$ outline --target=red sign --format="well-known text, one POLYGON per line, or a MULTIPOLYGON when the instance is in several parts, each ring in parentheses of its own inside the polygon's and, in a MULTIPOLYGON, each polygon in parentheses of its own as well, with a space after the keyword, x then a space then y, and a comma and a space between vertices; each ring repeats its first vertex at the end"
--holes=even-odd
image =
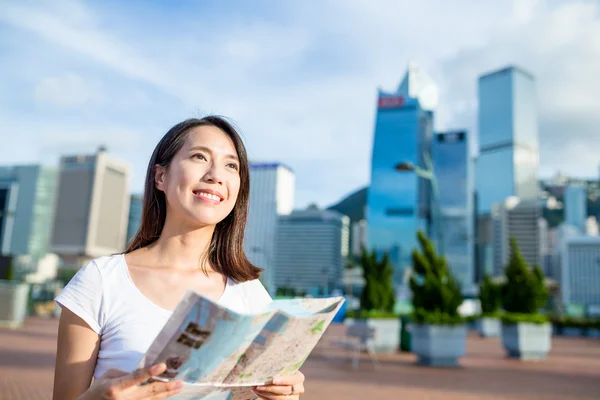
POLYGON ((404 98, 401 96, 387 96, 385 97, 380 97, 378 100, 378 108, 382 109, 395 108, 399 108, 403 107, 404 103, 404 98))

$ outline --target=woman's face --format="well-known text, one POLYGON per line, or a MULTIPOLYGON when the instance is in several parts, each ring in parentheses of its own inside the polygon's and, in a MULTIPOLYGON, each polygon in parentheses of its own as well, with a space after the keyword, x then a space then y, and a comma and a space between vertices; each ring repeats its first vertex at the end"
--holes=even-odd
POLYGON ((189 131, 185 143, 173 159, 167 169, 157 166, 155 180, 157 188, 165 193, 167 204, 167 217, 187 220, 191 225, 198 226, 215 225, 227 217, 235 206, 240 187, 240 166, 237 153, 233 142, 223 131, 213 126, 200 126, 189 131))

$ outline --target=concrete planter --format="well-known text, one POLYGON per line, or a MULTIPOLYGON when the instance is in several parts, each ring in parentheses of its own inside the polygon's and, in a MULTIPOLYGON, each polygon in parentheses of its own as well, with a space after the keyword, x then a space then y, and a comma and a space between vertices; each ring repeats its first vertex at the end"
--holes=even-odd
POLYGON ((29 285, 25 283, 21 283, 10 281, 0 280, 0 326, 7 326, 11 328, 15 328, 22 325, 27 314, 29 291, 29 285))
POLYGON ((384 319, 386 318, 360 319, 348 318, 344 321, 346 325, 359 324, 365 324, 370 327, 375 328, 375 337, 373 343, 374 350, 377 352, 388 353, 394 353, 399 351, 400 343, 400 334, 401 322, 399 317, 397 318, 384 319))
POLYGON ((477 322, 477 327, 480 337, 499 337, 501 333, 501 323, 498 318, 486 317, 481 317, 477 322))
POLYGON ((550 323, 541 324, 525 323, 520 323, 516 324, 502 324, 502 337, 503 345, 509 357, 518 358, 522 360, 527 360, 542 359, 546 357, 551 348, 551 340, 552 328, 550 323))
POLYGON ((423 365, 434 366, 456 366, 460 357, 464 356, 465 350, 467 330, 465 325, 460 325, 454 326, 444 325, 412 324, 412 352, 418 356, 418 362, 423 365))

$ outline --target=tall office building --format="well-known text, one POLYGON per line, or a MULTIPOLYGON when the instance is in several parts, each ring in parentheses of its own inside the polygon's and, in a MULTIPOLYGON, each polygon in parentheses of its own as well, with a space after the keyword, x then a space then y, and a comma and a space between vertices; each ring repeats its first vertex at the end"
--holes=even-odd
POLYGON ((572 235, 564 238, 561 248, 561 292, 563 304, 567 305, 572 304, 582 305, 589 309, 593 307, 597 309, 600 305, 600 237, 577 235, 572 235))
MULTIPOLYGON (((417 245, 416 232, 420 229, 430 232, 431 222, 430 197, 430 183, 420 178, 413 172, 399 172, 394 169, 397 164, 405 162, 424 167, 424 153, 430 152, 433 122, 433 110, 437 103, 437 88, 430 78, 414 65, 409 65, 408 70, 397 91, 390 93, 379 90, 371 164, 371 181, 367 197, 367 222, 369 231, 368 240, 369 248, 374 249, 380 254, 389 252, 391 261, 394 265, 394 283, 398 289, 404 288, 405 270, 411 266, 411 252, 417 245)), ((403 290, 396 291, 402 296, 403 290)))
POLYGON ((36 165, 24 165, 22 166, 14 166, 0 167, 0 255, 9 256, 15 256, 28 255, 34 263, 45 256, 48 252, 57 188, 57 169, 36 165))
MULTIPOLYGON (((474 228, 473 195, 474 186, 472 162, 469 152, 469 143, 467 134, 464 130, 435 134, 432 145, 432 152, 434 168, 439 190, 439 199, 443 246, 444 253, 451 271, 460 283, 463 293, 471 295, 474 291, 473 232, 474 228)), ((436 233, 438 226, 434 223, 436 233)), ((439 240, 437 233, 434 237, 439 240)))
POLYGON ((329 294, 333 288, 341 287, 345 260, 348 254, 349 246, 349 218, 335 211, 311 208, 304 210, 295 210, 291 214, 279 216, 276 246, 276 267, 274 277, 274 283, 277 288, 293 288, 300 291, 306 291, 315 295, 320 293, 329 294))
POLYGON ((252 162, 250 166, 250 190, 249 209, 245 234, 244 249, 250 261, 254 264, 264 269, 262 277, 264 283, 268 290, 274 293, 275 285, 273 279, 274 269, 278 267, 275 263, 275 250, 274 245, 276 238, 276 231, 279 216, 290 214, 293 208, 295 184, 295 175, 290 168, 280 163, 262 163, 252 162))
POLYGON ((542 219, 542 211, 538 202, 533 200, 523 201, 515 197, 510 197, 505 202, 494 205, 492 213, 493 225, 493 233, 494 275, 503 275, 505 268, 509 261, 511 256, 510 245, 510 239, 514 238, 525 261, 531 266, 535 265, 542 266, 541 258, 542 250, 541 245, 542 241, 540 237, 540 219, 542 219))
POLYGON ((143 196, 139 194, 132 194, 130 197, 130 201, 128 217, 127 234, 126 245, 127 247, 137 232, 140 226, 141 222, 142 211, 143 201, 143 196))
POLYGON ((487 214, 491 212, 493 204, 503 202, 507 197, 515 196, 522 200, 532 200, 538 197, 537 169, 539 162, 537 113, 536 109, 534 76, 519 68, 511 66, 479 77, 478 91, 479 109, 478 115, 479 135, 479 156, 477 162, 476 187, 478 198, 478 214, 487 214))
POLYGON ((363 248, 366 249, 368 245, 368 229, 366 220, 362 220, 358 221, 351 224, 350 241, 350 251, 352 256, 358 257, 361 255, 363 248))
POLYGON ((578 229, 582 232, 584 232, 586 227, 587 209, 587 191, 585 185, 579 182, 572 182, 567 185, 564 195, 564 203, 565 223, 578 229))
POLYGON ((128 217, 130 198, 128 188, 129 166, 111 158, 101 147, 96 154, 89 155, 65 156, 60 159, 60 174, 57 204, 52 239, 52 251, 61 257, 63 265, 73 268, 80 267, 90 259, 123 251, 126 243, 128 217))

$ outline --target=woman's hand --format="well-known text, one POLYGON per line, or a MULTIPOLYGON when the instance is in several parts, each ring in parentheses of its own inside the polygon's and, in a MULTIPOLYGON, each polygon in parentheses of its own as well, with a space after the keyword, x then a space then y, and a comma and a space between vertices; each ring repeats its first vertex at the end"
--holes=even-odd
POLYGON ((180 392, 184 382, 179 381, 163 382, 156 381, 142 385, 150 379, 163 373, 166 369, 166 364, 163 363, 129 373, 114 369, 109 370, 96 381, 78 400, 160 400, 176 394, 180 392))
POLYGON ((258 395, 260 399, 269 400, 286 400, 299 399, 300 395, 305 391, 304 386, 305 376, 299 371, 294 374, 289 376, 277 378, 274 379, 272 384, 253 388, 254 393, 258 395))

